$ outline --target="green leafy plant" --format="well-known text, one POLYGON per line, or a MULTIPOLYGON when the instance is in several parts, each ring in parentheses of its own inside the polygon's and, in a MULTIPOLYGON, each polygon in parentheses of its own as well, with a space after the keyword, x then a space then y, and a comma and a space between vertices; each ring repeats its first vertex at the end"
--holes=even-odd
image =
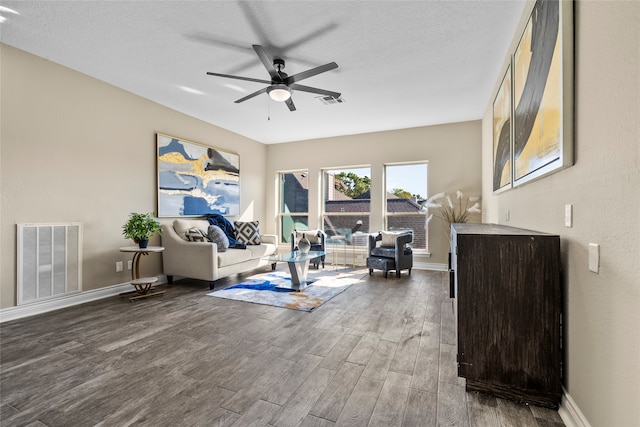
POLYGON ((151 213, 130 213, 129 220, 122 226, 124 238, 129 238, 134 240, 137 244, 141 240, 148 240, 154 233, 161 233, 161 229, 159 221, 156 220, 151 213))

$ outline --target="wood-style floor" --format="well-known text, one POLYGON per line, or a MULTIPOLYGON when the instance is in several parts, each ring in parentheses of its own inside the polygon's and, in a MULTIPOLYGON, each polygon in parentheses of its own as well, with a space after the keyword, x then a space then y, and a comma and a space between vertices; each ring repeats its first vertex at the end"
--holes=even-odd
MULTIPOLYGON (((187 280, 166 286, 166 295, 132 302, 116 297, 0 325, 0 424, 4 426, 300 426, 561 426, 563 422, 556 411, 528 406, 465 391, 464 380, 456 376, 454 315, 445 272, 414 271, 408 276, 383 278, 380 271, 370 277, 361 269, 362 281, 311 313, 209 297, 207 283, 187 280)), ((238 276, 218 283, 221 288, 238 281, 238 276)))

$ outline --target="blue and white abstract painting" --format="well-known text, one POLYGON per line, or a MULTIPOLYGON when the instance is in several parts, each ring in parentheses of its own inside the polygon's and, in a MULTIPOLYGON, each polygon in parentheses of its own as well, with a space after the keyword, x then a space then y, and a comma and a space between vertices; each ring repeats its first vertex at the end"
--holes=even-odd
POLYGON ((239 155, 162 134, 157 134, 158 194, 158 216, 164 217, 187 216, 199 216, 207 214, 239 215, 239 155))

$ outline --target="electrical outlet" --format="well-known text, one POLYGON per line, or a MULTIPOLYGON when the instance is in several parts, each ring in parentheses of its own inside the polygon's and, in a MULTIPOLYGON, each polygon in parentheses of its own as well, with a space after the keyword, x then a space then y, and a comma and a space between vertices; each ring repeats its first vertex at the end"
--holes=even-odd
POLYGON ((127 263, 127 269, 130 270, 132 269, 132 260, 129 260, 127 263))
POLYGON ((123 270, 123 262, 116 262, 116 272, 122 272, 123 270))
POLYGON ((507 209, 505 213, 505 221, 508 222, 510 221, 510 209, 507 209))

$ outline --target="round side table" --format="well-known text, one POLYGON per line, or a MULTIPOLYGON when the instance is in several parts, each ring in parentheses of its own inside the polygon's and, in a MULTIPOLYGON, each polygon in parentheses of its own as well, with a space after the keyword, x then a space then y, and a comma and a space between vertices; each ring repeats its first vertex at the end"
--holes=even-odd
POLYGON ((132 273, 132 281, 140 277, 139 272, 139 267, 140 257, 143 255, 147 255, 152 252, 162 252, 165 248, 161 246, 149 246, 146 248, 141 248, 137 246, 131 246, 127 247, 121 247, 119 250, 122 252, 133 252, 132 273))
POLYGON ((132 279, 131 284, 135 289, 135 291, 119 294, 122 296, 132 294, 135 296, 129 297, 129 301, 133 303, 133 300, 158 295, 163 295, 166 291, 154 291, 153 284, 158 280, 157 277, 150 277, 140 278, 139 265, 141 256, 145 255, 145 256, 152 252, 162 252, 165 248, 161 246, 149 246, 146 248, 141 248, 137 246, 129 246, 118 249, 122 252, 134 252, 132 264, 132 279))

